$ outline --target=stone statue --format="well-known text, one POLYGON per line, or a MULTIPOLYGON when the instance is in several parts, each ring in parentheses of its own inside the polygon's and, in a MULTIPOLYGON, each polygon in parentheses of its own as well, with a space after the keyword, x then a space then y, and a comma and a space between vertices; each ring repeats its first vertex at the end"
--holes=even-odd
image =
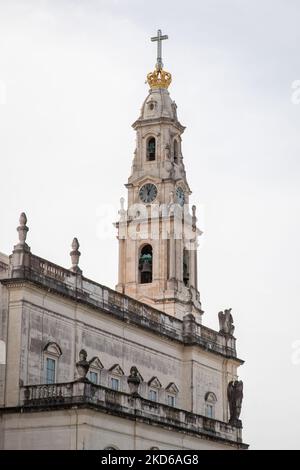
POLYGON ((168 144, 165 145, 165 150, 166 160, 170 160, 170 145, 168 144))
POLYGON ((219 321, 219 325, 220 329, 219 332, 224 334, 227 335, 233 335, 235 327, 234 328, 233 322, 233 318, 231 314, 231 307, 230 309, 224 310, 224 314, 221 310, 218 315, 219 321))
POLYGON ((79 360, 76 364, 76 366, 77 372, 79 377, 78 377, 77 381, 88 381, 87 377, 86 376, 89 370, 91 364, 96 358, 97 357, 93 357, 91 360, 87 361, 87 354, 86 350, 82 349, 79 353, 79 360))
POLYGON ((130 392, 133 397, 138 397, 139 395, 138 391, 141 380, 140 377, 138 370, 136 366, 132 366, 130 370, 130 374, 127 381, 129 386, 130 392))
POLYGON ((243 396, 243 381, 231 381, 228 385, 227 392, 230 414, 230 418, 229 423, 236 426, 240 426, 241 422, 239 419, 241 411, 243 396))

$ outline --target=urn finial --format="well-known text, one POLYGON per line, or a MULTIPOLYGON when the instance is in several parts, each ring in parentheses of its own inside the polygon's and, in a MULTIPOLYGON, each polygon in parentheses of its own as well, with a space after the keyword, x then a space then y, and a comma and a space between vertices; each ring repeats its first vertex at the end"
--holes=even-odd
POLYGON ((26 245, 26 243, 27 233, 29 229, 26 224, 27 224, 27 218, 25 213, 23 211, 20 215, 19 222, 20 225, 17 228, 19 239, 19 244, 22 245, 26 245))
POLYGON ((80 246, 77 238, 75 237, 73 240, 71 247, 72 247, 72 251, 70 253, 71 258, 72 266, 70 269, 74 272, 79 273, 81 273, 81 270, 78 265, 79 263, 79 259, 81 255, 81 254, 79 250, 79 246, 80 246))

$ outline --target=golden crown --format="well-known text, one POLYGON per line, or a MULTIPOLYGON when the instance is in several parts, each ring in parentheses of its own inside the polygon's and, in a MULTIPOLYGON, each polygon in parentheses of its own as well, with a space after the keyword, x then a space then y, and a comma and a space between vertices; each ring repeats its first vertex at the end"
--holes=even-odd
POLYGON ((148 73, 147 77, 147 81, 151 89, 164 88, 168 88, 171 83, 172 79, 172 77, 170 73, 166 71, 161 68, 157 68, 152 72, 148 73))

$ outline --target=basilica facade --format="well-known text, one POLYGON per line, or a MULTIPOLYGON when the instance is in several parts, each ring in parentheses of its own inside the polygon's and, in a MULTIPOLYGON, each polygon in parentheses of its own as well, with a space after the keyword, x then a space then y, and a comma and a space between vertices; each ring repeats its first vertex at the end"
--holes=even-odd
POLYGON ((155 70, 146 76, 150 90, 142 105, 140 115, 133 125, 136 135, 136 146, 130 175, 126 184, 128 192, 127 205, 122 198, 116 227, 119 253, 118 281, 115 291, 85 277, 80 268, 79 241, 75 238, 72 244, 70 269, 63 268, 33 253, 29 241, 27 216, 22 212, 17 230, 19 239, 9 256, 0 253, 0 338, 2 354, 0 368, 0 449, 243 449, 241 411, 244 384, 238 378, 238 367, 244 363, 237 354, 232 313, 230 309, 219 312, 220 330, 215 331, 203 325, 203 314, 197 280, 197 246, 201 231, 197 225, 196 206, 190 207, 189 199, 191 191, 186 178, 181 142, 184 127, 178 119, 177 108, 168 91, 172 78, 170 73, 164 70, 161 57, 161 41, 167 38, 159 33, 154 39, 159 46, 155 70))

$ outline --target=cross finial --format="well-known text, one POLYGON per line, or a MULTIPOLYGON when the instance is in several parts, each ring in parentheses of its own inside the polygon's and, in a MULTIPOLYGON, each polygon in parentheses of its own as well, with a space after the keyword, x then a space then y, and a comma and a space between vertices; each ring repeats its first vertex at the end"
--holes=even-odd
POLYGON ((168 36, 166 35, 162 35, 162 33, 160 29, 157 32, 157 36, 151 38, 151 41, 153 41, 157 42, 157 61, 156 66, 157 70, 161 70, 163 69, 162 54, 162 40, 164 40, 168 39, 168 36))

